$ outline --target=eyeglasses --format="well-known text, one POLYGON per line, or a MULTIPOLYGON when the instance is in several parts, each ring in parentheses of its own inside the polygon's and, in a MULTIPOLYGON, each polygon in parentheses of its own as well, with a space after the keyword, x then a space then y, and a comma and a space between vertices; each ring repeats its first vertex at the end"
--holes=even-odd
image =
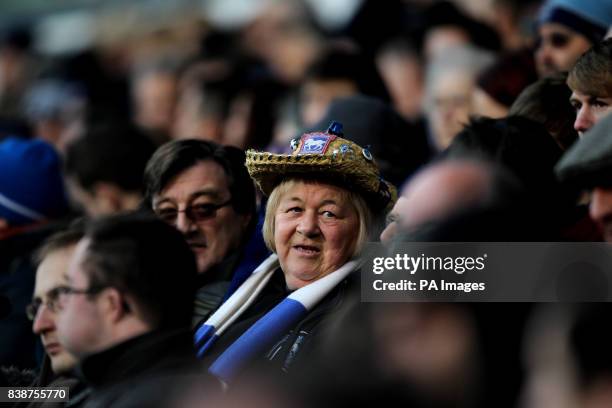
POLYGON ((54 313, 61 310, 61 300, 64 295, 81 294, 92 295, 100 292, 108 286, 94 286, 88 289, 77 289, 67 286, 58 286, 47 292, 45 301, 43 301, 39 298, 33 299, 31 303, 26 306, 26 314, 29 320, 33 321, 35 318, 40 308, 43 304, 52 312, 54 313))
POLYGON ((215 217, 217 210, 232 203, 232 199, 220 204, 199 204, 187 207, 183 210, 178 210, 174 208, 166 208, 154 210, 157 216, 163 221, 169 224, 174 224, 180 212, 184 212, 188 219, 194 222, 201 222, 215 217))
POLYGON ((570 42, 570 38, 567 34, 561 33, 551 33, 550 35, 543 37, 538 37, 536 44, 536 49, 540 48, 544 42, 548 43, 554 48, 563 48, 570 42))

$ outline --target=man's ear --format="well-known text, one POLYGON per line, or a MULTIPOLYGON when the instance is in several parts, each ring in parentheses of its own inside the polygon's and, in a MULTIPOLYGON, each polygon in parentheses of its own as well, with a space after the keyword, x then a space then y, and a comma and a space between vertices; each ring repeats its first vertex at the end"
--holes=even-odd
POLYGON ((129 311, 129 307, 126 301, 125 297, 120 291, 115 288, 110 287, 106 289, 102 296, 104 296, 105 305, 106 311, 112 322, 117 322, 121 320, 129 311))

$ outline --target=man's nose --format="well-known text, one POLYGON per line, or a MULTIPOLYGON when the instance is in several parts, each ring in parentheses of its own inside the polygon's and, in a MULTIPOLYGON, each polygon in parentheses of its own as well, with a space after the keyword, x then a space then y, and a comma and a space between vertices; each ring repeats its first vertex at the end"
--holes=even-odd
POLYGON ((594 118, 592 113, 590 109, 586 106, 582 106, 578 112, 577 111, 576 119, 574 123, 574 129, 580 133, 586 132, 593 126, 594 122, 594 118))
POLYGON ((51 311, 43 304, 41 304, 34 318, 32 329, 35 334, 39 335, 50 330, 55 328, 55 322, 51 311))
POLYGON ((185 211, 177 212, 177 217, 175 222, 175 226, 181 233, 185 234, 190 232, 194 230, 196 226, 194 222, 187 215, 185 211))

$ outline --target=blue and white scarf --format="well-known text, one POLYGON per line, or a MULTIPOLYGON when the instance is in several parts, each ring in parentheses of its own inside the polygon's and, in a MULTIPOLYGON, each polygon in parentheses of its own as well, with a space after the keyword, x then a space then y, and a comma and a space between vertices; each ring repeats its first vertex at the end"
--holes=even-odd
MULTIPOLYGON (((296 324, 334 288, 352 272, 360 266, 358 260, 351 260, 337 270, 312 283, 294 291, 254 324, 223 352, 213 363, 208 371, 227 384, 238 374, 244 365, 273 346, 276 341, 296 324)), ((221 307, 196 331, 195 340, 199 358, 203 357, 221 335, 239 318, 241 314, 251 306, 270 279, 274 272, 279 266, 278 257, 274 254, 265 260, 221 307)))

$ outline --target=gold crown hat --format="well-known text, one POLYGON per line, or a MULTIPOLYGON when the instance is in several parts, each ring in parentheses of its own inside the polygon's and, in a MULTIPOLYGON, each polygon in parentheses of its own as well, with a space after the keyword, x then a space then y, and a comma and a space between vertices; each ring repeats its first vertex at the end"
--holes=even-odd
POLYGON ((265 195, 269 195, 276 186, 284 179, 292 176, 313 178, 325 181, 329 180, 349 189, 354 189, 362 195, 374 211, 390 211, 397 199, 397 190, 392 184, 381 178, 378 166, 368 148, 363 148, 353 142, 342 137, 342 124, 333 121, 326 132, 307 133, 291 141, 292 154, 275 154, 267 152, 259 152, 251 149, 246 152, 246 166, 249 173, 265 195))

